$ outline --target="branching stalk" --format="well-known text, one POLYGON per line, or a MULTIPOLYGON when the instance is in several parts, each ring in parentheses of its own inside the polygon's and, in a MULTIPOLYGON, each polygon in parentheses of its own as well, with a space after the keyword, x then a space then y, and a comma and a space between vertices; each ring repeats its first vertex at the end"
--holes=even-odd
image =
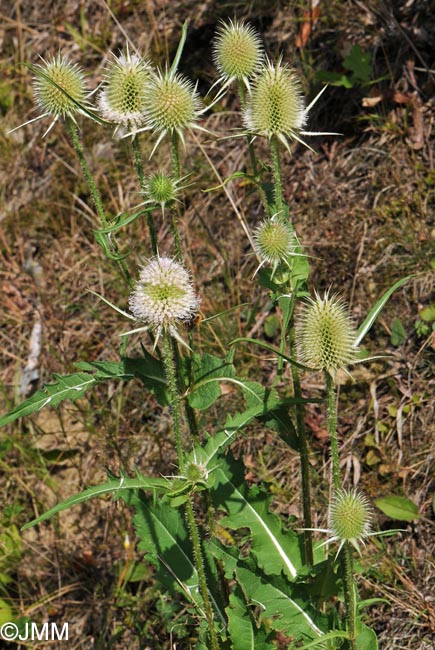
MULTIPOLYGON (((77 128, 72 120, 67 117, 65 121, 80 163, 83 172, 87 182, 95 207, 103 228, 107 228, 109 224, 104 211, 100 193, 95 183, 91 172, 86 160, 82 146, 78 135, 77 128)), ((112 250, 116 256, 116 260, 120 267, 125 279, 131 288, 133 284, 130 274, 124 260, 121 258, 118 246, 111 236, 106 234, 105 237, 108 245, 112 250)))
MULTIPOLYGON (((141 191, 143 198, 146 198, 145 193, 145 178, 140 149, 139 138, 139 134, 136 134, 131 140, 133 155, 137 174, 141 191)), ((157 241, 157 234, 153 216, 149 210, 147 213, 147 224, 150 236, 151 244, 153 255, 157 255, 158 250, 157 241)))
POLYGON ((356 633, 356 602, 355 585, 353 571, 353 553, 351 544, 347 542, 343 546, 344 556, 344 576, 345 588, 346 610, 346 616, 348 625, 349 639, 349 646, 350 650, 357 650, 356 633))

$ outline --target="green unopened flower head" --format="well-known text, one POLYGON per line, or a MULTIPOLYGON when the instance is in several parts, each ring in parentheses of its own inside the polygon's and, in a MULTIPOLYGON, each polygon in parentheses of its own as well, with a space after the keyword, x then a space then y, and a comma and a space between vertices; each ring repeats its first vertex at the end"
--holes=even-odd
POLYGON ((119 57, 114 56, 114 60, 107 64, 103 88, 99 98, 99 107, 104 118, 118 125, 135 130, 143 124, 146 107, 146 85, 150 76, 150 64, 135 54, 130 55, 129 51, 119 53, 119 57))
POLYGON ((247 25, 242 21, 230 21, 227 23, 222 23, 218 30, 214 43, 213 52, 213 56, 216 67, 220 75, 220 80, 226 81, 226 86, 235 80, 242 81, 247 85, 249 80, 257 71, 263 58, 263 51, 261 42, 257 33, 251 26, 247 25))
POLYGON ((280 264, 284 264, 289 267, 289 259, 294 253, 297 243, 293 230, 289 224, 279 219, 274 218, 263 221, 256 229, 253 234, 254 246, 256 252, 260 260, 260 265, 257 269, 256 273, 266 263, 273 267, 272 278, 280 264))
POLYGON ((328 532, 332 533, 332 537, 329 541, 338 541, 340 544, 339 552, 344 543, 349 542, 360 553, 359 543, 365 543, 365 539, 371 535, 372 515, 372 509, 368 500, 364 494, 353 489, 348 491, 344 490, 338 491, 335 495, 330 506, 328 516, 328 532))
POLYGON ((142 269, 134 291, 130 297, 129 304, 134 317, 143 322, 156 333, 157 340, 163 330, 169 331, 172 335, 179 339, 176 327, 182 322, 189 321, 199 309, 200 299, 196 296, 189 273, 180 263, 166 256, 158 256, 146 264, 142 269))
POLYGON ((162 208, 166 205, 171 203, 176 200, 177 194, 179 193, 178 182, 171 176, 161 171, 157 171, 150 176, 146 181, 146 192, 149 198, 149 201, 156 204, 160 204, 162 208))
POLYGON ((33 82, 35 101, 42 114, 30 122, 49 116, 54 118, 44 135, 49 132, 59 118, 69 117, 75 121, 75 114, 81 112, 81 106, 86 105, 86 96, 87 90, 82 71, 78 65, 70 62, 65 56, 59 55, 46 60, 42 59, 43 63, 37 65, 33 68, 35 75, 33 82))
POLYGON ((356 360, 357 351, 356 340, 356 333, 349 313, 344 303, 335 295, 330 296, 328 291, 322 297, 316 293, 315 298, 310 298, 300 318, 297 329, 297 342, 303 362, 312 367, 324 370, 333 375, 340 368, 345 368, 356 360))
POLYGON ((152 130, 159 135, 154 151, 166 133, 172 134, 176 132, 184 143, 184 137, 183 133, 185 129, 197 126, 196 121, 201 113, 199 96, 193 83, 177 72, 168 72, 163 73, 159 70, 156 74, 152 75, 147 86, 146 99, 146 122, 147 128, 152 130))
POLYGON ((300 83, 296 75, 290 68, 279 61, 276 65, 269 62, 263 67, 253 81, 251 93, 244 114, 244 122, 249 131, 270 138, 276 136, 288 147, 287 138, 300 140, 299 133, 301 133, 306 121, 306 113, 304 101, 301 91, 300 83))

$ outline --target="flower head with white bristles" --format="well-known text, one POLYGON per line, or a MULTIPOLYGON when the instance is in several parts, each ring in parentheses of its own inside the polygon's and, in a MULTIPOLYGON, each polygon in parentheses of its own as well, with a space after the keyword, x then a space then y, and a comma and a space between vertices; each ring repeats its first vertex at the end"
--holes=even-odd
POLYGON ((129 301, 130 309, 137 320, 145 322, 146 327, 154 331, 156 335, 156 343, 162 331, 169 331, 171 335, 180 340, 177 330, 179 324, 190 320, 199 309, 200 300, 196 294, 188 271, 178 262, 166 256, 157 256, 146 264, 142 269, 134 291, 131 295, 129 301))
POLYGON ((122 52, 107 64, 103 85, 103 89, 99 96, 99 106, 101 113, 105 119, 118 125, 134 131, 143 124, 146 110, 146 85, 150 77, 151 67, 149 63, 135 54, 131 55, 127 48, 126 52, 122 52))
POLYGON ((295 251, 298 245, 294 232, 289 223, 278 218, 278 215, 274 215, 271 219, 263 220, 253 233, 254 248, 260 261, 260 263, 254 275, 256 274, 263 265, 268 264, 272 266, 272 279, 280 265, 284 265, 290 268, 290 260, 292 255, 299 255, 295 251))

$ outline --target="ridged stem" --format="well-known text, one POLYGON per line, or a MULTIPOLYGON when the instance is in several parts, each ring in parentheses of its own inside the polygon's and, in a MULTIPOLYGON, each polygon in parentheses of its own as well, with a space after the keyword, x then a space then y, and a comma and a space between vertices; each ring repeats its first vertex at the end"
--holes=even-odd
MULTIPOLYGON (((257 185, 261 200, 266 213, 270 214, 270 210, 266 195, 260 181, 258 169, 255 152, 251 136, 247 133, 247 140, 250 162, 254 178, 255 178, 258 184, 257 185)), ((240 103, 243 110, 246 105, 246 95, 244 86, 243 81, 238 81, 238 88, 240 103)))
POLYGON ((337 427, 337 415, 336 394, 334 382, 329 372, 325 371, 324 373, 327 392, 327 423, 330 440, 331 450, 332 474, 332 481, 334 492, 337 492, 341 486, 338 439, 336 425, 337 427))
MULTIPOLYGON (((186 504, 186 516, 190 537, 192 543, 194 564, 198 575, 199 587, 208 624, 208 629, 212 650, 219 650, 219 643, 214 621, 213 612, 205 573, 203 556, 198 529, 195 518, 193 503, 194 494, 191 494, 186 504)), ((177 385, 177 376, 171 336, 166 331, 163 335, 162 348, 162 359, 168 384, 169 398, 173 421, 173 427, 180 474, 184 473, 185 461, 181 432, 181 401, 177 385)))
POLYGON ((270 146, 272 161, 272 168, 274 180, 275 200, 277 212, 280 213, 280 217, 283 218, 284 205, 283 201, 282 178, 281 170, 280 149, 279 141, 276 135, 273 135, 270 140, 270 146))
POLYGON ((347 542, 343 546, 344 556, 344 576, 346 608, 346 614, 349 636, 349 650, 357 650, 356 633, 356 599, 354 578, 353 571, 353 553, 351 544, 347 542))
MULTIPOLYGON (((181 262, 183 259, 180 236, 178 231, 177 214, 175 205, 170 208, 170 219, 171 231, 173 236, 177 260, 181 262)), ((173 175, 176 182, 180 179, 180 171, 179 148, 179 135, 175 130, 171 136, 171 147, 172 163, 173 175)))
MULTIPOLYGON (((131 142, 135 166, 143 199, 146 198, 145 176, 142 162, 139 139, 139 135, 137 134, 132 137, 131 142)), ((157 234, 153 216, 149 210, 147 213, 147 224, 150 236, 151 246, 153 255, 157 255, 158 250, 157 239, 157 234)))
MULTIPOLYGON (((313 566, 312 522, 311 513, 311 492, 310 473, 309 454, 305 423, 305 409, 302 400, 302 393, 298 366, 292 365, 291 368, 293 383, 294 396, 296 401, 296 420, 301 467, 302 501, 304 525, 304 542, 306 565, 313 566)), ((289 334, 292 358, 296 358, 295 334, 295 328, 293 323, 289 334)))
MULTIPOLYGON (((100 193, 96 185, 89 167, 87 163, 81 143, 78 134, 76 125, 70 118, 66 118, 65 121, 81 166, 84 175, 87 182, 95 207, 103 228, 107 228, 109 224, 105 214, 100 193)), ((119 249, 116 243, 109 235, 105 234, 104 237, 107 243, 108 248, 111 248, 115 256, 115 258, 129 286, 132 287, 133 283, 129 272, 124 260, 120 258, 120 254, 119 249)))

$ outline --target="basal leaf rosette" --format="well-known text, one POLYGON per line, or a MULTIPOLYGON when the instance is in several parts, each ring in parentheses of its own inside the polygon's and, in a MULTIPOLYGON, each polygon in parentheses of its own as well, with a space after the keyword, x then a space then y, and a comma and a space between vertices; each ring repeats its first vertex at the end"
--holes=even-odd
POLYGON ((136 54, 130 54, 128 50, 125 52, 121 52, 118 57, 114 55, 113 60, 107 63, 102 90, 98 101, 100 110, 104 118, 118 125, 134 131, 143 124, 146 111, 146 89, 151 73, 151 65, 136 54))
POLYGON ((188 271, 178 262, 164 255, 150 260, 142 269, 134 290, 129 299, 130 308, 135 318, 145 323, 147 327, 153 331, 158 339, 162 331, 168 331, 171 335, 180 340, 177 329, 180 324, 190 320, 199 311, 200 299, 196 294, 188 271))

